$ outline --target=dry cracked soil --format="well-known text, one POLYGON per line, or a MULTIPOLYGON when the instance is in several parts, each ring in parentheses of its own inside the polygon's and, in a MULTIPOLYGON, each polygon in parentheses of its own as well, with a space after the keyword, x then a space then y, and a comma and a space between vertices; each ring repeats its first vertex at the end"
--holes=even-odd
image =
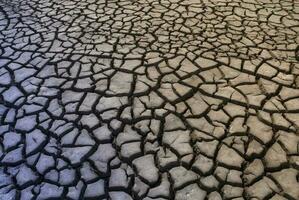
POLYGON ((250 199, 299 200, 299 0, 0 0, 0 200, 61 200, 95 199, 124 200, 245 200, 250 199))

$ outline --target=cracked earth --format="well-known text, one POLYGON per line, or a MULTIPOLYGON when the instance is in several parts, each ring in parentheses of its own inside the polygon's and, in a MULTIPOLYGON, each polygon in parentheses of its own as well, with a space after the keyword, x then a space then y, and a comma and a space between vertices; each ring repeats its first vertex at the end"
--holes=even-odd
POLYGON ((197 200, 246 199, 299 200, 299 2, 295 0, 137 0, 0 0, 0 200, 84 199, 139 200, 197 200))

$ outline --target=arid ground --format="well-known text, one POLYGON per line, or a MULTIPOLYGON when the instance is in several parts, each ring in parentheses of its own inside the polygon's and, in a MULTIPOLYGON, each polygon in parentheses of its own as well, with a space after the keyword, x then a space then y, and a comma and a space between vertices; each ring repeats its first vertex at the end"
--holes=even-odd
POLYGON ((299 0, 0 0, 0 200, 72 200, 90 199, 129 200, 258 200, 264 199, 281 200, 299 200, 299 0))

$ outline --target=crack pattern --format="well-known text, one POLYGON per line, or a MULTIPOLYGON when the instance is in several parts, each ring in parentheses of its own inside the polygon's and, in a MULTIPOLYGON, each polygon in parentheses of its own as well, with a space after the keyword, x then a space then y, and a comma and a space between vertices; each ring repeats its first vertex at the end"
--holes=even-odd
POLYGON ((298 61, 299 3, 295 0, 141 0, 137 1, 119 0, 10 0, 0 0, 0 199, 64 199, 161 200, 165 199, 185 200, 252 199, 299 200, 299 67, 298 61))

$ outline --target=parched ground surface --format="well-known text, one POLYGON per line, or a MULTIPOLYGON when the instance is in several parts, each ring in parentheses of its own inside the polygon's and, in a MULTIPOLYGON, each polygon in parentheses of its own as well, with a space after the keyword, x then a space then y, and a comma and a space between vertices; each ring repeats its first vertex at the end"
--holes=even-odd
POLYGON ((294 0, 90 0, 0 0, 0 200, 58 199, 167 200, 193 200, 248 199, 299 200, 299 74, 299 2, 294 0))

